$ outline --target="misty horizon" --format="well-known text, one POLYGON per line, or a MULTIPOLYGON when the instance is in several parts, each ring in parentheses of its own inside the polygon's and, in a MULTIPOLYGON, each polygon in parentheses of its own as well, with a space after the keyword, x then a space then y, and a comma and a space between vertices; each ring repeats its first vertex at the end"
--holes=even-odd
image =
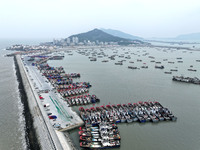
POLYGON ((91 0, 79 1, 81 0, 72 1, 56 0, 58 1, 49 0, 51 1, 44 0, 40 1, 38 0, 32 1, 19 0, 17 1, 8 0, 0 3, 0 15, 1 19, 0 30, 1 33, 0 38, 51 38, 49 39, 58 38, 66 38, 72 35, 87 32, 96 28, 100 29, 101 28, 118 30, 132 35, 147 38, 157 37, 158 38, 173 38, 183 34, 198 33, 200 32, 199 27, 200 23, 199 19, 200 11, 200 2, 196 0, 191 0, 190 3, 180 0, 174 1, 170 0, 166 1, 153 0, 149 1, 141 0, 121 0, 117 1, 113 0, 105 1, 107 0, 97 0, 93 1, 91 0))

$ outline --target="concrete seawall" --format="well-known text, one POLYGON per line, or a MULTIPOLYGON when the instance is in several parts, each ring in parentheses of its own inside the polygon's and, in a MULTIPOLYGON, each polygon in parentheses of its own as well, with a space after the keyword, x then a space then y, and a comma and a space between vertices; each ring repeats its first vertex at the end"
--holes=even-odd
POLYGON ((16 57, 15 55, 16 68, 19 71, 19 75, 21 78, 25 95, 24 99, 27 99, 27 104, 24 114, 25 112, 26 120, 27 118, 29 123, 30 123, 27 131, 30 133, 26 133, 30 135, 28 137, 29 139, 30 149, 35 149, 54 150, 62 150, 63 148, 58 137, 51 124, 48 121, 46 116, 46 118, 41 114, 45 113, 40 109, 39 103, 38 105, 39 98, 31 83, 25 70, 25 68, 23 64, 19 55, 17 55, 16 57))
POLYGON ((25 122, 26 126, 25 127, 25 131, 26 135, 25 136, 27 147, 29 149, 40 149, 40 147, 36 134, 35 130, 33 126, 33 121, 28 104, 27 97, 23 84, 22 78, 19 70, 19 66, 17 62, 16 57, 14 57, 14 61, 15 65, 17 79, 19 84, 18 83, 18 87, 20 94, 21 101, 24 107, 23 114, 25 118, 25 122))

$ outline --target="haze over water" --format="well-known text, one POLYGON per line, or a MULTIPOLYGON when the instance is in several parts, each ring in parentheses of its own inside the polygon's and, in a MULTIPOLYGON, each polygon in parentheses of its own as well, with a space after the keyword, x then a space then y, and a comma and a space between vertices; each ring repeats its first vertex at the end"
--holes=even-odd
MULTIPOLYGON (((158 101, 165 107, 169 108, 178 119, 177 122, 175 122, 143 123, 145 124, 135 123, 120 123, 119 126, 121 138, 121 145, 120 150, 130 150, 134 149, 139 150, 153 150, 157 149, 162 150, 167 150, 171 149, 176 150, 194 150, 199 149, 200 135, 199 127, 200 125, 199 108, 200 106, 199 85, 176 82, 172 81, 172 75, 181 75, 192 77, 199 77, 200 65, 195 60, 199 59, 199 52, 193 52, 182 50, 171 50, 159 48, 160 49, 150 48, 125 48, 125 51, 121 48, 113 48, 119 50, 118 54, 130 51, 127 55, 131 55, 131 59, 126 59, 126 62, 121 66, 114 65, 114 63, 125 58, 114 57, 118 59, 113 61, 111 60, 107 63, 102 63, 101 61, 108 58, 97 58, 97 62, 90 62, 88 58, 90 56, 83 56, 73 51, 73 56, 69 56, 66 52, 64 60, 58 61, 49 61, 49 65, 54 66, 63 66, 67 73, 81 73, 81 78, 73 81, 88 81, 92 84, 92 88, 90 90, 90 94, 96 94, 101 100, 99 104, 95 104, 95 106, 100 106, 104 104, 126 104, 130 102, 133 103, 140 101, 158 101), (159 69, 155 69, 155 63, 149 62, 154 59, 147 58, 149 56, 154 56, 156 61, 161 61, 165 68, 164 70, 159 69), (132 70, 127 68, 128 65, 140 67, 145 63, 150 67, 148 69, 132 70), (164 72, 175 68, 177 67, 178 71, 171 74, 165 74, 164 72), (193 64, 193 68, 198 70, 196 72, 190 72, 186 70, 193 64), (177 57, 182 57, 183 63, 177 63, 177 57), (176 63, 173 64, 169 64, 168 61, 173 61, 176 63), (137 62, 137 59, 141 59, 143 62, 137 62), (146 56, 143 56, 144 53, 150 53, 146 56), (129 61, 134 61, 134 64, 130 64, 129 61), (167 61, 163 61, 163 59, 169 59, 167 61), (138 55, 129 54, 134 53, 138 55)), ((79 141, 78 130, 71 131, 71 137, 79 149, 79 141)), ((102 48, 105 53, 110 55, 114 54, 111 47, 106 49, 102 48)), ((83 107, 87 108, 93 107, 92 105, 83 107)), ((73 108, 78 111, 79 106, 73 108)), ((98 51, 100 49, 94 49, 98 51)))

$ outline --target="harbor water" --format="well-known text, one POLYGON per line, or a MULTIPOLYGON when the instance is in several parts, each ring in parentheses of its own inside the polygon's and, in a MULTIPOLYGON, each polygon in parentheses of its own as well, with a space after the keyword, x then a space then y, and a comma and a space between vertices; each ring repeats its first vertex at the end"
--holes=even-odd
MULTIPOLYGON (((128 47, 124 48, 101 48, 108 56, 113 55, 113 51, 118 51, 117 55, 123 54, 128 52, 131 58, 126 60, 121 66, 115 64, 115 62, 126 58, 120 58, 116 55, 115 60, 110 60, 106 63, 101 61, 109 58, 97 58, 97 61, 90 61, 87 56, 82 55, 72 50, 73 55, 69 55, 66 52, 64 60, 56 61, 52 60, 48 62, 50 66, 57 66, 55 67, 63 66, 67 74, 68 73, 81 73, 81 79, 74 79, 75 82, 88 81, 92 84, 92 88, 90 90, 90 94, 96 94, 101 100, 99 104, 95 104, 95 106, 99 106, 109 104, 123 104, 132 103, 140 101, 158 101, 164 106, 170 109, 177 118, 179 119, 175 122, 143 123, 145 124, 135 123, 120 123, 119 126, 121 138, 121 145, 120 150, 153 150, 157 149, 162 150, 167 150, 171 149, 176 150, 196 150, 200 148, 199 144, 200 140, 200 133, 199 129, 200 123, 200 118, 198 114, 200 111, 200 104, 199 85, 178 82, 172 81, 172 76, 176 75, 180 76, 181 75, 200 78, 200 63, 195 61, 200 57, 200 52, 196 51, 175 50, 163 48, 146 48, 128 47), (156 65, 164 65, 165 69, 155 69, 155 62, 150 62, 153 60, 162 62, 156 65), (178 71, 171 74, 166 74, 163 72, 176 68, 178 71), (198 71, 192 72, 187 70, 192 65, 198 71), (129 65, 139 67, 140 69, 128 69, 129 65), (140 68, 145 63, 148 67, 148 69, 140 68), (178 63, 177 57, 181 58, 182 63, 178 63), (168 63, 168 61, 173 61, 175 64, 168 63), (156 59, 152 59, 147 56, 152 56, 156 59), (130 64, 129 61, 134 61, 134 64, 130 64), (142 62, 136 60, 141 58, 142 62), (163 59, 168 59, 167 61, 163 61, 163 59), (150 53, 147 55, 144 53, 150 53)), ((79 140, 78 129, 70 132, 70 135, 79 150, 79 140)), ((89 108, 94 105, 88 105, 83 108, 89 108)), ((79 106, 73 108, 78 111, 79 106)), ((93 50, 100 52, 98 48, 93 50)))
MULTIPOLYGON (((173 75, 181 75, 200 78, 200 62, 195 61, 200 58, 200 52, 196 51, 176 50, 161 48, 144 48, 128 47, 124 48, 101 48, 107 55, 113 55, 113 51, 118 50, 118 56, 126 52, 131 51, 127 55, 131 55, 131 59, 127 59, 120 67, 114 63, 125 58, 120 58, 116 56, 116 60, 110 60, 106 64, 101 61, 108 58, 97 58, 97 61, 90 62, 87 56, 81 55, 72 50, 73 55, 65 54, 64 60, 55 60, 48 61, 50 66, 63 66, 67 73, 81 73, 81 78, 73 80, 80 82, 88 81, 93 85, 90 90, 90 94, 96 94, 101 101, 94 106, 99 106, 109 104, 123 104, 132 103, 140 101, 158 101, 164 106, 172 110, 173 114, 178 118, 176 122, 172 122, 146 123, 142 124, 138 123, 122 123, 118 124, 121 137, 121 145, 120 150, 153 150, 157 149, 162 150, 167 150, 171 149, 176 150, 195 150, 200 149, 199 143, 200 141, 200 133, 199 129, 200 123, 200 119, 199 115, 200 109, 200 104, 199 85, 176 82, 171 80, 173 75), (149 62, 153 60, 162 62, 157 65, 164 65, 165 69, 155 69, 155 63, 149 62), (132 66, 141 67, 145 62, 149 69, 128 69, 128 66, 132 66), (176 68, 178 71, 171 74, 166 74, 163 72, 176 68), (192 72, 187 70, 192 64, 196 72, 192 72), (181 57, 182 63, 178 63, 177 57, 181 57), (152 56, 156 59, 151 59, 147 56, 152 56), (143 62, 137 62, 137 59, 141 59, 143 62), (175 62, 173 64, 167 63, 169 61, 175 62), (134 64, 130 64, 129 61, 134 61, 134 64), (163 59, 169 59, 164 62, 163 59), (142 55, 148 53, 150 55, 142 55), (136 55, 130 54, 135 53, 136 55)), ((20 98, 14 64, 12 57, 2 57, 8 52, 2 49, 13 44, 38 44, 41 40, 35 40, 25 41, 1 40, 0 45, 0 77, 0 91, 1 95, 0 99, 1 103, 0 108, 0 127, 0 150, 18 150, 27 149, 27 145, 25 129, 25 123, 23 113, 24 109, 22 104, 20 98)), ((79 144, 78 128, 70 132, 70 136, 78 149, 80 149, 79 144)), ((89 108, 94 105, 87 105, 83 108, 89 108)), ((73 107, 77 112, 79 107, 73 107)), ((93 49, 98 51, 101 49, 93 49)))

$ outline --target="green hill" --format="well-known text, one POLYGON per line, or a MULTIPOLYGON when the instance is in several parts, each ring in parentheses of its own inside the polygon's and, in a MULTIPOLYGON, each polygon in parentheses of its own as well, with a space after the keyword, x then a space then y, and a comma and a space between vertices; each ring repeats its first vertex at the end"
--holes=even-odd
POLYGON ((84 42, 84 40, 88 41, 88 40, 92 42, 96 42, 98 40, 100 42, 115 42, 124 41, 128 41, 128 39, 121 38, 114 36, 113 36, 102 31, 98 29, 95 29, 88 32, 84 33, 82 33, 70 36, 69 38, 71 39, 73 37, 78 37, 80 42, 84 42))
POLYGON ((84 41, 89 42, 87 41, 94 42, 118 42, 118 44, 122 45, 126 45, 136 43, 140 43, 138 44, 144 43, 138 40, 135 40, 127 39, 115 36, 112 35, 102 31, 103 30, 95 29, 90 31, 89 31, 85 33, 82 33, 70 36, 71 37, 67 37, 70 38, 72 40, 73 37, 78 37, 80 43, 81 42, 86 42, 84 41))

